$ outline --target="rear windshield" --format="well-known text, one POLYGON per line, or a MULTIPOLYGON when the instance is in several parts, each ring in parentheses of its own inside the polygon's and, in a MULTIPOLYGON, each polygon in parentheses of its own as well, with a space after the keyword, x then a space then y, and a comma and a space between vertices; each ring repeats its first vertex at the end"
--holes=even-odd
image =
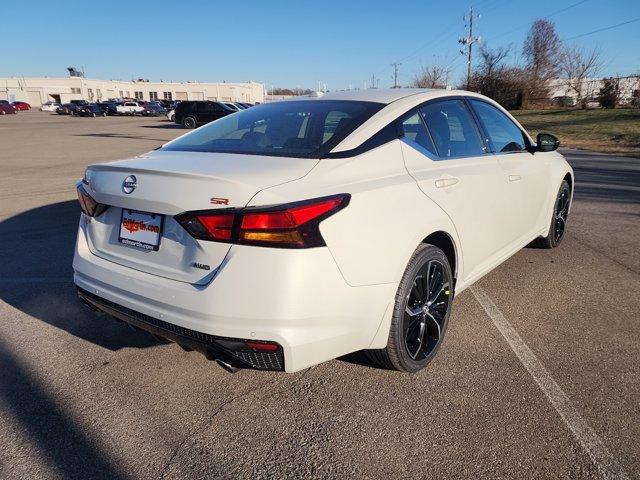
POLYGON ((260 105, 231 114, 175 140, 164 146, 162 150, 205 152, 232 153, 310 158, 321 158, 359 126, 382 108, 383 104, 369 102, 316 100, 295 100, 260 105))

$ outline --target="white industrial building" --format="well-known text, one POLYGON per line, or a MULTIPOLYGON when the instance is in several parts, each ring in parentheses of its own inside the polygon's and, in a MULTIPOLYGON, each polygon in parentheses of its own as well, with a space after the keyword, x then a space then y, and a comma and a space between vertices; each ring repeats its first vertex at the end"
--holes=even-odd
MULTIPOLYGON (((624 104, 629 102, 640 93, 640 76, 634 76, 619 77, 620 97, 620 103, 624 104)), ((569 82, 565 79, 554 79, 549 81, 550 93, 550 98, 561 97, 565 96, 570 97, 575 101, 578 96, 576 91, 569 86, 569 82)), ((583 81, 581 85, 581 98, 594 98, 598 96, 601 88, 604 86, 604 80, 600 78, 588 78, 583 81)))
POLYGON ((133 98, 141 100, 213 100, 247 102, 251 103, 264 102, 264 86, 258 82, 238 83, 164 82, 102 80, 73 76, 60 78, 52 77, 0 77, 0 100, 17 101, 24 101, 36 108, 49 101, 67 103, 72 100, 86 100, 92 102, 123 98, 133 98))

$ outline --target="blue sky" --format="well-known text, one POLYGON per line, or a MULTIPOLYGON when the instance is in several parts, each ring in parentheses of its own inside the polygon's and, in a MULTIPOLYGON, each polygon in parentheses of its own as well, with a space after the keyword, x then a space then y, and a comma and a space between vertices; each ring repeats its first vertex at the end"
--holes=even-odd
MULTIPOLYGON (((472 3, 480 17, 476 22, 476 33, 490 46, 513 44, 513 60, 517 61, 529 26, 534 19, 548 15, 555 22, 560 38, 569 38, 640 17, 640 0, 478 0, 474 2, 457 0, 355 1, 264 1, 244 0, 232 2, 196 1, 53 1, 3 1, 0 34, 0 76, 66 76, 66 66, 84 67, 87 77, 126 80, 140 77, 152 80, 258 81, 270 86, 314 88, 320 81, 331 90, 364 86, 374 73, 381 88, 392 85, 392 62, 401 61, 399 82, 406 85, 422 67, 434 63, 451 66, 454 81, 461 79, 466 68, 456 40, 465 34, 463 16, 472 3)), ((603 74, 628 74, 640 72, 640 21, 570 41, 586 48, 600 47, 604 62, 603 74)))

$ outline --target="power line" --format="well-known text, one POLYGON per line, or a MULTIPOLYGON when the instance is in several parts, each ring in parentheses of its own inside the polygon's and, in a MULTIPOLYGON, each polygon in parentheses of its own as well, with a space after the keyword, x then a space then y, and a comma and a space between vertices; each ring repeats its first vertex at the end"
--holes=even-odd
POLYGON ((604 31, 612 29, 635 22, 640 21, 640 17, 634 19, 613 25, 605 27, 588 32, 571 37, 562 40, 567 41, 572 40, 590 35, 604 31))
MULTIPOLYGON (((563 8, 541 18, 550 18, 554 16, 576 7, 590 0, 582 0, 563 8)), ((489 38, 487 41, 490 41, 510 34, 518 31, 531 25, 530 23, 526 23, 519 26, 506 32, 500 34, 489 38)))

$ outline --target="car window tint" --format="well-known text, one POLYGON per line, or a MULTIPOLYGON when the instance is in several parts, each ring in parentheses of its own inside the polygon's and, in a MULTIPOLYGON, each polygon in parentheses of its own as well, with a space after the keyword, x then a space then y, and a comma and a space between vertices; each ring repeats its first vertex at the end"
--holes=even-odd
POLYGON ((202 128, 169 143, 162 149, 169 150, 213 152, 221 152, 311 158, 321 158, 365 121, 384 106, 375 102, 296 100, 261 105, 226 116, 202 128))
POLYGON ((416 112, 414 114, 404 120, 402 123, 403 136, 422 147, 431 153, 436 154, 435 149, 420 113, 416 112))
POLYGON ((455 99, 432 102, 420 107, 436 147, 439 156, 445 158, 472 156, 484 155, 480 137, 475 122, 462 100, 455 99))
POLYGON ((507 152, 522 151, 526 149, 525 136, 518 126, 511 121, 506 115, 494 106, 482 101, 470 100, 472 105, 484 127, 496 152, 507 152))

